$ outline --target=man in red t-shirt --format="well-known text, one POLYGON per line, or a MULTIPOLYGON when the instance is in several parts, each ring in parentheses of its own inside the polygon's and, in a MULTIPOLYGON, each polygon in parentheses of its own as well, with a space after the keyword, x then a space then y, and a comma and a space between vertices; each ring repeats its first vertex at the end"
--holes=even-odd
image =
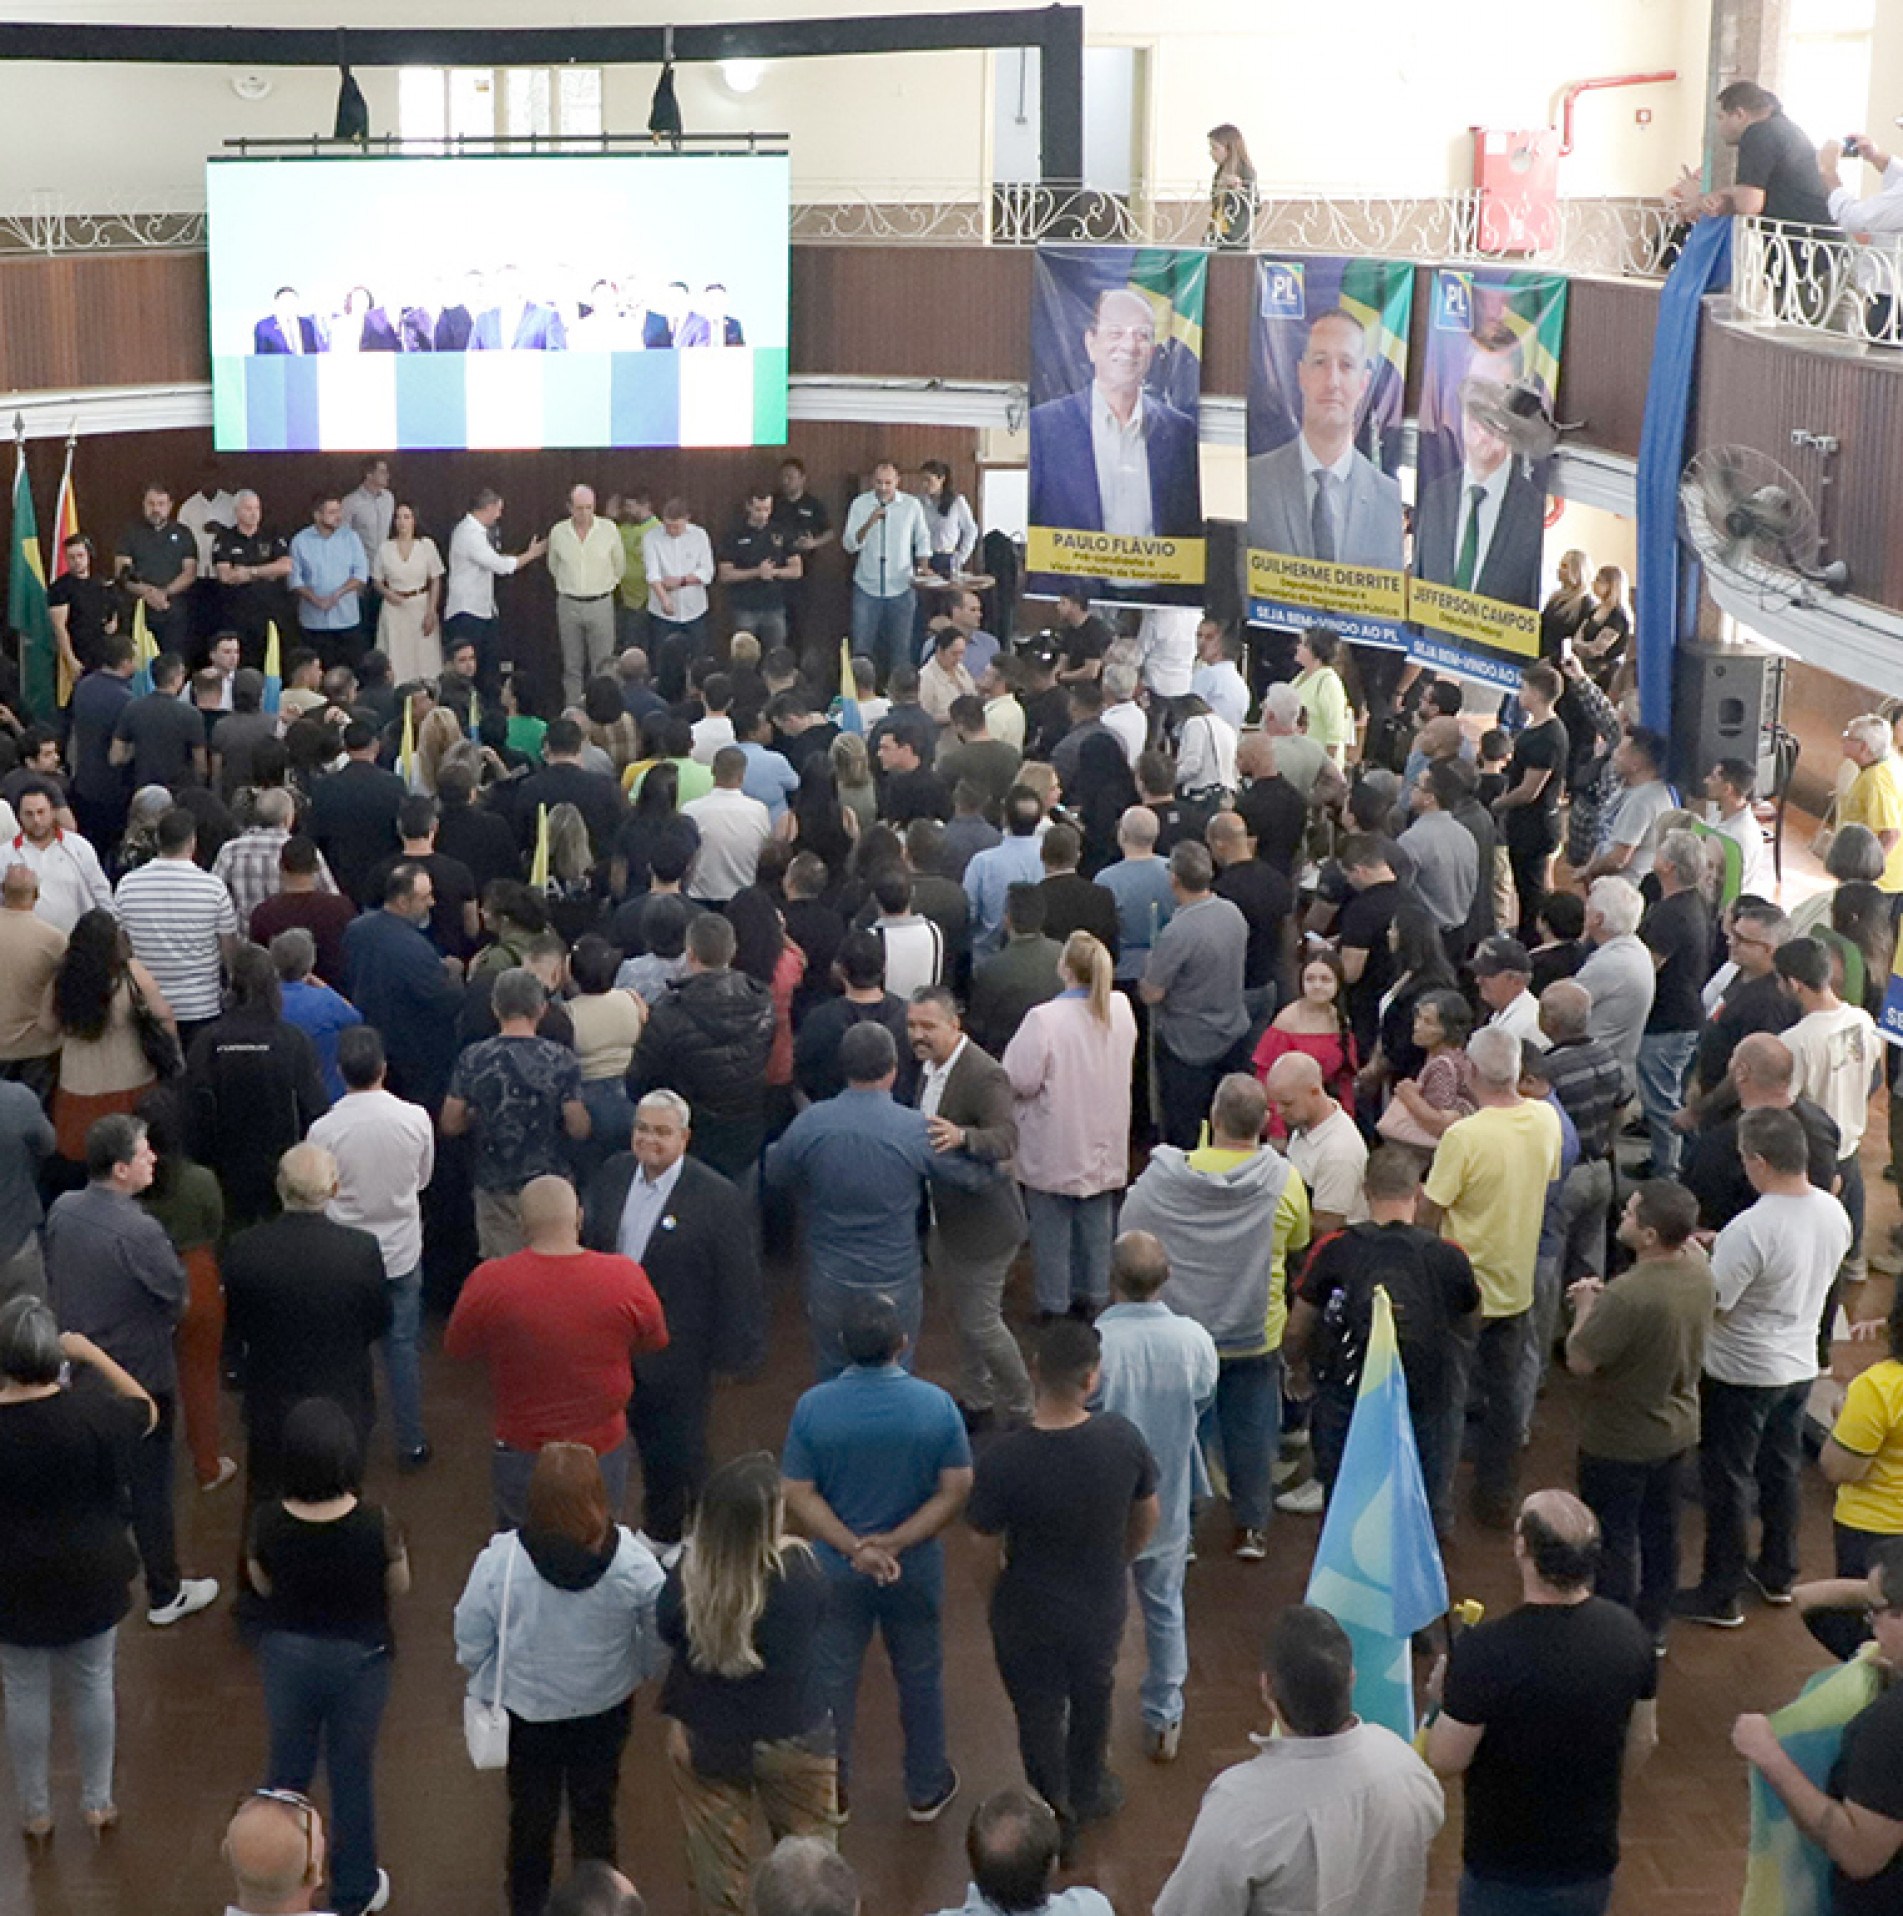
POLYGON ((612 1511, 620 1508, 628 1473, 626 1408, 633 1389, 632 1356, 665 1348, 669 1337, 662 1307, 640 1265, 627 1257, 582 1249, 578 1195, 565 1179, 550 1174, 530 1181, 519 1195, 526 1250, 479 1265, 466 1282, 445 1332, 444 1348, 451 1357, 480 1359, 488 1365, 495 1407, 493 1487, 497 1528, 517 1527, 523 1520, 529 1478, 542 1445, 559 1441, 585 1443, 598 1453, 612 1511))

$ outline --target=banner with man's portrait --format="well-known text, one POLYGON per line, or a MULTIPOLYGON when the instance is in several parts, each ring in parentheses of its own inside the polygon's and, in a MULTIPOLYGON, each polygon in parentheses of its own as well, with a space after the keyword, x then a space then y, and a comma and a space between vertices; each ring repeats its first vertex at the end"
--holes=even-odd
POLYGON ((1303 627, 1323 620, 1352 641, 1395 647, 1406 645, 1405 511, 1399 481, 1404 393, 1415 269, 1404 263, 1342 257, 1264 258, 1256 261, 1247 424, 1247 602, 1252 624, 1303 627))
POLYGON ((1435 272, 1420 404, 1414 537, 1408 615, 1421 630, 1414 650, 1421 659, 1510 686, 1538 651, 1545 513, 1556 433, 1553 425, 1568 283, 1560 276, 1514 269, 1442 269, 1435 272))
POLYGON ((1198 436, 1207 255, 1168 249, 1061 247, 1038 250, 1034 273, 1029 431, 1027 586, 1032 593, 1053 594, 1069 583, 1132 603, 1199 604, 1206 572, 1198 436))

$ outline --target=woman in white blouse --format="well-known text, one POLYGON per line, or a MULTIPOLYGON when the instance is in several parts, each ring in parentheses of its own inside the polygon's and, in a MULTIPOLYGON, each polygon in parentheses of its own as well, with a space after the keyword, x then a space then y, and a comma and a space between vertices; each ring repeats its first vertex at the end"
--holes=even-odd
POLYGON ((439 678, 443 668, 439 617, 444 565, 433 539, 419 535, 414 507, 401 502, 393 509, 392 536, 379 547, 373 570, 381 600, 376 644, 391 661, 393 679, 398 685, 416 678, 439 678))
POLYGON ((956 488, 950 467, 944 461, 928 460, 920 467, 925 482, 925 516, 932 547, 933 569, 949 577, 967 572, 978 542, 979 530, 970 506, 956 488))
POLYGON ((1183 797, 1212 802, 1236 788, 1238 734, 1228 721, 1212 711, 1207 701, 1193 692, 1178 702, 1176 789, 1183 797))

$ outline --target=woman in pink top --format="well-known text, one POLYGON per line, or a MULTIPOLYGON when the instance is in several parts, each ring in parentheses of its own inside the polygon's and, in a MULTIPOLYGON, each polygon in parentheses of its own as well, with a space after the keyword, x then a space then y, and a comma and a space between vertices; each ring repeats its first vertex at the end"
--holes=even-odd
POLYGON ((1136 1024, 1128 999, 1114 990, 1114 962, 1100 940, 1079 930, 1065 944, 1059 967, 1063 988, 1057 997, 1029 1011, 1001 1059, 1015 1093, 1019 1132, 1016 1171, 1025 1190, 1039 1319, 1046 1322, 1081 1303, 1098 1309, 1108 1302, 1116 1194, 1127 1182, 1136 1024))
MULTIPOLYGON (((1253 1058, 1253 1073, 1264 1082, 1277 1059, 1295 1053, 1313 1057, 1321 1070, 1326 1091, 1351 1112, 1354 1106, 1353 1089, 1358 1062, 1346 1011, 1346 988, 1340 958, 1330 949, 1311 950, 1302 961, 1299 996, 1281 1008, 1257 1045, 1253 1058)), ((1286 1127, 1270 1102, 1270 1135, 1278 1139, 1286 1135, 1286 1127)))

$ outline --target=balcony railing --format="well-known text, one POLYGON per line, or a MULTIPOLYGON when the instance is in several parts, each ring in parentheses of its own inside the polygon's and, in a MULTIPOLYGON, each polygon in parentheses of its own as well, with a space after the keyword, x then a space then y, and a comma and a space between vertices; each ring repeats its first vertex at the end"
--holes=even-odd
POLYGON ((1749 323, 1791 329, 1871 346, 1903 347, 1903 241, 1893 237, 1864 243, 1845 235, 1819 235, 1813 230, 1758 220, 1740 220, 1737 225, 1733 291, 1735 312, 1749 323))

